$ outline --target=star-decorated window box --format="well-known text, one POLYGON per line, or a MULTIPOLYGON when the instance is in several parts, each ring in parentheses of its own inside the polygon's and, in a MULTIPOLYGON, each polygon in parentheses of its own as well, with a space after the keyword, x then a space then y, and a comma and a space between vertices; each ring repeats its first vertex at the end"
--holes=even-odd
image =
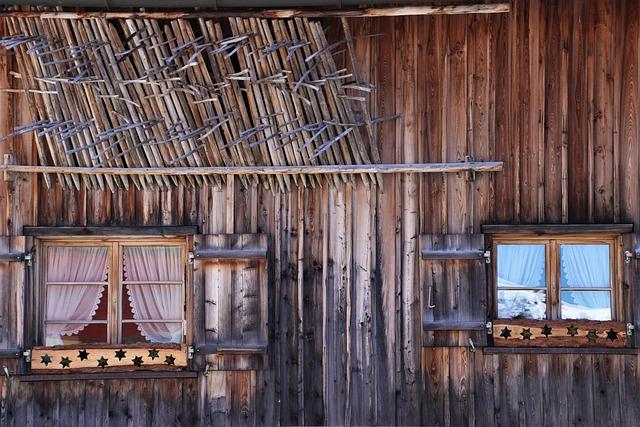
POLYGON ((31 373, 52 373, 75 372, 95 373, 104 372, 166 371, 184 370, 188 365, 188 349, 186 345, 159 344, 155 345, 139 344, 120 345, 86 344, 87 345, 74 346, 34 347, 31 354, 31 373))
POLYGON ((493 340, 493 345, 499 347, 599 347, 622 348, 627 346, 627 326, 624 322, 606 321, 572 320, 546 320, 524 319, 497 319, 492 322, 491 333, 493 340))

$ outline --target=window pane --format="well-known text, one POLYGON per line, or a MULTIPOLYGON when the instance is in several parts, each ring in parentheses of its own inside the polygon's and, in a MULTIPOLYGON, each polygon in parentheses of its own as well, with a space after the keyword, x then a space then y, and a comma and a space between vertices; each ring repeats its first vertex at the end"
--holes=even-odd
POLYGON ((560 254, 561 274, 560 281, 561 287, 610 287, 610 247, 606 244, 565 244, 560 246, 560 254))
POLYGON ((544 319, 546 316, 546 290, 498 290, 498 317, 516 319, 520 318, 535 319, 544 319))
POLYGON ((561 291, 561 310, 562 318, 568 319, 611 320, 611 295, 609 291, 561 291))
POLYGON ((122 323, 122 335, 123 343, 181 343, 182 339, 182 323, 168 323, 155 322, 151 323, 122 323))
MULTIPOLYGON (((139 246, 137 247, 125 247, 123 251, 123 273, 125 284, 123 288, 122 303, 123 319, 140 320, 183 320, 184 268, 183 252, 181 247, 173 246, 139 246), (170 284, 176 282, 180 285, 170 284)), ((141 322, 134 324, 123 324, 123 341, 128 342, 155 342, 159 343, 172 342, 181 342, 182 336, 182 323, 161 323, 141 322)))
POLYGON ((46 333, 45 346, 66 345, 72 345, 84 343, 102 343, 107 342, 107 324, 80 324, 76 325, 66 324, 66 328, 69 330, 69 334, 60 334, 60 325, 56 324, 50 324, 45 327, 46 333))
POLYGON ((545 288, 546 275, 545 254, 545 245, 539 244, 499 244, 497 247, 497 253, 498 287, 528 287, 545 288))

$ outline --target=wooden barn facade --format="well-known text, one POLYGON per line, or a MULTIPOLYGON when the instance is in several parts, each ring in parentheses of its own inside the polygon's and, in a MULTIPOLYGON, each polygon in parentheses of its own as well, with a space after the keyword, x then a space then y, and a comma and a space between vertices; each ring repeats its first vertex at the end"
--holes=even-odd
POLYGON ((640 418, 640 354, 634 326, 640 321, 640 242, 635 238, 640 226, 640 0, 515 0, 505 3, 334 9, 144 12, 10 7, 0 12, 0 170, 0 425, 422 425, 635 426, 640 418))

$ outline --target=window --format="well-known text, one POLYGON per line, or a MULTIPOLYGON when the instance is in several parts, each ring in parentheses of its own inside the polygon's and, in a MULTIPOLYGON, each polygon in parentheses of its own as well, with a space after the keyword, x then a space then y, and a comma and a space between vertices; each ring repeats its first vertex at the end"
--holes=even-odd
POLYGON ((42 267, 43 296, 42 301, 42 343, 47 346, 93 343, 126 344, 135 343, 182 343, 185 333, 185 281, 186 251, 184 242, 159 240, 149 241, 109 240, 105 241, 45 241, 42 245, 44 260, 42 267))
POLYGON ((615 249, 616 238, 586 237, 575 238, 558 236, 553 238, 522 238, 508 237, 494 239, 494 252, 496 256, 495 276, 496 280, 495 314, 498 319, 579 319, 605 321, 618 319, 616 299, 616 264, 615 249))

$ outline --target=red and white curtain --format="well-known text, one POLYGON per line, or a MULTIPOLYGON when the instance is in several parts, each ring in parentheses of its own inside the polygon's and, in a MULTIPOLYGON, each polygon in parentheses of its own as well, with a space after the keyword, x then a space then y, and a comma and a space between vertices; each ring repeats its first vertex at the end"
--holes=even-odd
POLYGON ((47 345, 61 345, 63 336, 74 335, 83 330, 88 324, 81 322, 93 319, 106 286, 85 284, 103 282, 107 286, 108 274, 108 249, 104 247, 49 247, 47 251, 47 265, 46 280, 47 284, 46 307, 46 339, 47 345))
POLYGON ((124 276, 125 282, 137 282, 125 285, 135 320, 154 320, 158 322, 148 322, 138 323, 138 329, 147 340, 160 343, 181 342, 182 330, 183 294, 183 272, 184 268, 182 248, 168 246, 164 247, 124 247, 124 276), (180 320, 180 322, 163 322, 163 320, 180 320))

